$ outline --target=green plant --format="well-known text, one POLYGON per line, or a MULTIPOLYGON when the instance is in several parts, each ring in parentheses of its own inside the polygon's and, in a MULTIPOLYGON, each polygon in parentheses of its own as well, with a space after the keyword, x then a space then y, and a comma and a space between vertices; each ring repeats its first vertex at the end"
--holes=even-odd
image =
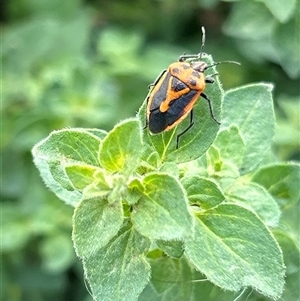
POLYGON ((300 67, 299 63, 300 59, 299 50, 299 8, 299 0, 292 0, 286 3, 267 0, 259 0, 257 1, 236 1, 228 18, 223 26, 225 33, 236 38, 236 44, 242 54, 252 61, 261 63, 265 61, 269 61, 276 62, 288 74, 291 79, 297 79, 300 74, 300 67))
MULTIPOLYGON (((277 233, 275 237, 271 230, 278 226, 281 213, 298 203, 299 165, 293 162, 264 164, 274 135, 275 122, 271 93, 273 85, 260 83, 250 85, 223 92, 220 81, 216 79, 216 83, 207 87, 206 92, 213 101, 215 115, 222 121, 220 128, 210 117, 207 102, 199 100, 195 108, 195 125, 180 139, 180 148, 176 149, 176 134, 187 126, 186 120, 173 130, 157 135, 150 135, 148 131, 142 129, 145 123, 145 102, 135 118, 128 119, 116 125, 109 133, 96 129, 73 128, 55 131, 33 148, 34 161, 39 170, 46 185, 62 200, 75 207, 73 218, 73 240, 76 251, 83 263, 86 277, 95 300, 178 300, 182 300, 189 296, 199 300, 232 300, 234 294, 249 286, 261 294, 272 299, 278 299, 283 293, 285 270, 282 251, 278 242, 283 241, 298 257, 297 247, 293 242, 293 233, 289 231, 277 233)), ((287 278, 285 293, 289 291, 289 278, 287 278)), ((207 60, 212 62, 212 58, 208 55, 207 60)))

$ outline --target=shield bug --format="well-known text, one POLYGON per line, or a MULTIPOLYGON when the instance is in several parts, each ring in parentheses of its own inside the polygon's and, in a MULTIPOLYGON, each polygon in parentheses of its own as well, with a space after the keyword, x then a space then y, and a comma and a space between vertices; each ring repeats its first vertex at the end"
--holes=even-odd
POLYGON ((177 135, 176 146, 176 150, 179 146, 179 139, 184 134, 194 125, 194 119, 193 108, 200 95, 207 101, 211 118, 218 124, 221 124, 216 119, 213 112, 211 101, 207 95, 203 93, 207 83, 214 83, 213 77, 218 73, 207 76, 203 73, 208 69, 221 63, 231 63, 240 64, 233 61, 226 61, 214 63, 210 65, 201 60, 203 53, 202 51, 205 43, 205 30, 202 26, 202 44, 199 54, 185 54, 180 56, 178 62, 173 63, 165 70, 161 73, 152 85, 150 85, 151 89, 147 97, 147 112, 146 125, 151 133, 156 134, 169 130, 177 125, 190 114, 190 122, 187 128, 177 135))

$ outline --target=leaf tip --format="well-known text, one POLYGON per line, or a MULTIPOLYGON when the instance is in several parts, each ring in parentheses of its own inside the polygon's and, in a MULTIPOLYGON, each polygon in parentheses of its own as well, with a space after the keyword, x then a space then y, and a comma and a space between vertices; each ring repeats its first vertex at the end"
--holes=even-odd
POLYGON ((274 84, 270 83, 268 84, 267 85, 269 93, 270 91, 271 93, 274 89, 274 84))

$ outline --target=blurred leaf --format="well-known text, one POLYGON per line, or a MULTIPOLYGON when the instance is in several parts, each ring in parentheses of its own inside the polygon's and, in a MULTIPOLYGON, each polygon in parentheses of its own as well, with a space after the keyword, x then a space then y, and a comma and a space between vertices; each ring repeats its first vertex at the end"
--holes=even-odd
POLYGON ((278 0, 255 0, 264 3, 266 6, 277 19, 282 23, 284 23, 289 20, 291 16, 292 16, 296 9, 296 6, 297 0, 291 0, 287 2, 285 2, 278 0))
MULTIPOLYGON (((28 216, 27 230, 31 230, 33 234, 39 237, 42 236, 54 235, 59 229, 66 229, 67 232, 70 233, 72 224, 71 220, 73 212, 73 208, 70 206, 68 206, 60 200, 55 197, 51 192, 47 191, 47 193, 41 194, 32 193, 31 195, 30 192, 24 201, 23 206, 27 212, 28 216)), ((39 181, 40 187, 41 185, 39 181)))
POLYGON ((14 270, 10 269, 10 275, 13 271, 14 281, 9 284, 13 284, 13 288, 8 288, 10 295, 12 299, 7 300, 13 300, 21 294, 24 300, 32 300, 32 295, 36 296, 39 300, 56 300, 62 297, 60 291, 65 287, 67 283, 67 279, 65 275, 56 273, 52 274, 46 271, 31 263, 25 261, 21 261, 17 266, 15 263, 14 270))
MULTIPOLYGON (((278 53, 272 42, 272 36, 266 36, 268 37, 263 37, 260 39, 240 39, 236 41, 239 49, 242 53, 250 62, 254 62, 257 64, 261 65, 265 63, 265 61, 271 61, 278 62, 278 53)), ((246 72, 249 72, 248 68, 246 72)))
POLYGON ((294 301, 299 297, 300 291, 299 282, 300 284, 300 272, 299 274, 300 269, 299 265, 300 261, 300 256, 299 245, 290 237, 286 233, 282 232, 276 231, 275 236, 279 243, 283 251, 284 260, 286 267, 286 277, 285 282, 286 280, 285 288, 282 297, 283 300, 288 301, 294 301))
POLYGON ((28 7, 32 14, 42 17, 48 16, 59 17, 62 19, 64 19, 72 17, 78 12, 80 5, 80 0, 65 0, 62 2, 58 0, 46 1, 48 0, 26 0, 28 7))
POLYGON ((273 42, 278 54, 278 61, 281 66, 290 77, 295 79, 299 77, 300 73, 300 59, 299 44, 300 40, 299 36, 300 16, 300 10, 297 8, 295 17, 285 24, 278 24, 275 28, 275 30, 272 41, 273 42))
MULTIPOLYGON (((152 43, 145 49, 143 65, 143 68, 141 68, 140 72, 143 72, 143 75, 147 81, 149 81, 148 85, 154 82, 160 73, 168 67, 173 62, 178 60, 178 58, 183 52, 188 49, 183 49, 175 47, 169 44, 162 43, 160 44, 156 44, 152 43)), ((145 98, 148 91, 149 90, 145 90, 145 98)))
POLYGON ((18 153, 14 151, 14 149, 10 147, 5 147, 7 148, 1 149, 1 156, 0 165, 1 171, 0 175, 1 187, 1 192, 2 198, 8 198, 12 199, 21 197, 23 193, 24 188, 26 187, 26 183, 27 171, 24 158, 18 153))
POLYGON ((261 167, 258 171, 256 171, 251 180, 261 185, 266 188, 269 193, 275 198, 281 208, 283 208, 291 206, 298 202, 300 197, 299 185, 300 181, 300 167, 299 163, 290 162, 288 163, 276 163, 272 165, 266 166, 261 167))
POLYGON ((198 1, 201 6, 201 8, 208 9, 212 10, 213 9, 216 7, 219 1, 220 0, 198 0, 198 1))
POLYGON ((129 74, 138 72, 141 66, 140 62, 137 59, 138 55, 137 55, 142 43, 142 39, 141 35, 136 32, 132 31, 127 31, 116 28, 108 28, 102 33, 98 42, 98 52, 101 57, 105 57, 109 64, 109 69, 107 70, 109 73, 121 75, 122 74, 128 75, 129 74))
POLYGON ((83 48, 87 41, 88 21, 88 16, 86 13, 82 13, 75 18, 61 21, 51 18, 40 18, 34 19, 20 26, 16 25, 8 30, 3 37, 3 46, 1 49, 1 53, 4 57, 4 68, 13 68, 14 71, 18 73, 27 70, 35 64, 47 62, 64 57, 75 58, 82 52, 83 48))
POLYGON ((237 38, 237 42, 243 54, 252 60, 260 63, 266 60, 272 61, 278 63, 291 78, 297 78, 300 72, 300 55, 298 50, 299 46, 299 10, 295 10, 296 0, 289 1, 288 5, 281 1, 259 0, 260 2, 264 2, 266 5, 252 1, 242 1, 234 4, 231 14, 223 26, 225 32, 229 35, 237 38), (267 6, 271 11, 281 22, 277 21, 272 14, 268 11, 267 6))
POLYGON ((1 224, 2 228, 0 232, 1 238, 1 252, 9 252, 18 250, 24 247, 30 238, 31 233, 30 229, 26 225, 26 219, 17 207, 6 204, 1 204, 1 224))
POLYGON ((300 103, 300 97, 291 97, 287 95, 283 95, 279 97, 278 96, 277 101, 278 105, 281 110, 277 110, 276 119, 276 129, 274 138, 274 142, 276 146, 276 151, 281 159, 285 160, 289 160, 292 156, 296 156, 300 149, 300 122, 299 124, 300 116, 300 109, 299 111, 300 103))
POLYGON ((224 204, 202 213, 197 214, 194 237, 188 238, 185 245, 185 252, 190 262, 212 282, 222 288, 236 292, 240 290, 244 287, 250 286, 267 296, 277 298, 282 294, 284 282, 284 269, 281 251, 272 235, 259 218, 250 211, 241 207, 230 204, 224 204))
POLYGON ((75 258, 75 253, 73 247, 72 242, 70 238, 69 233, 64 234, 60 233, 55 233, 55 235, 47 237, 42 243, 41 248, 41 253, 43 262, 42 263, 43 268, 52 273, 60 273, 68 269, 73 262, 75 258))
POLYGON ((252 1, 239 1, 234 4, 230 14, 223 26, 225 33, 236 38, 249 39, 257 40, 268 36, 271 34, 276 23, 273 16, 263 4, 252 1))

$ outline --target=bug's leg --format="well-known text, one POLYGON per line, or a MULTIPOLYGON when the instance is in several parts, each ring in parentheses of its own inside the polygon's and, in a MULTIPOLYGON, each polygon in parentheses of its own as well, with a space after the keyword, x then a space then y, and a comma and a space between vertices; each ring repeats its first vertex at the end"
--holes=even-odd
POLYGON ((180 137, 188 131, 194 124, 194 119, 193 108, 190 112, 190 123, 188 127, 183 131, 177 135, 176 142, 176 149, 178 149, 179 145, 179 141, 180 137))
POLYGON ((212 108, 211 101, 206 95, 207 94, 201 93, 200 96, 201 96, 205 99, 207 100, 209 107, 211 117, 216 123, 220 125, 221 123, 217 120, 215 119, 212 108))
POLYGON ((208 83, 214 83, 215 81, 216 80, 212 77, 218 75, 218 73, 214 73, 214 74, 209 75, 205 77, 205 82, 208 83))
POLYGON ((179 62, 183 62, 188 59, 200 59, 201 57, 202 52, 201 54, 201 52, 197 54, 184 54, 180 56, 178 60, 179 62))
POLYGON ((145 124, 143 128, 142 127, 143 130, 147 129, 148 125, 148 121, 146 117, 145 122, 145 124))
POLYGON ((206 76, 205 79, 205 83, 213 83, 216 81, 210 76, 206 76))
POLYGON ((186 53, 184 52, 178 59, 179 62, 181 62, 185 61, 186 57, 186 53))
POLYGON ((195 58, 196 59, 200 57, 200 54, 194 54, 190 55, 188 54, 184 54, 180 56, 178 60, 179 62, 183 62, 187 59, 191 59, 195 58))

